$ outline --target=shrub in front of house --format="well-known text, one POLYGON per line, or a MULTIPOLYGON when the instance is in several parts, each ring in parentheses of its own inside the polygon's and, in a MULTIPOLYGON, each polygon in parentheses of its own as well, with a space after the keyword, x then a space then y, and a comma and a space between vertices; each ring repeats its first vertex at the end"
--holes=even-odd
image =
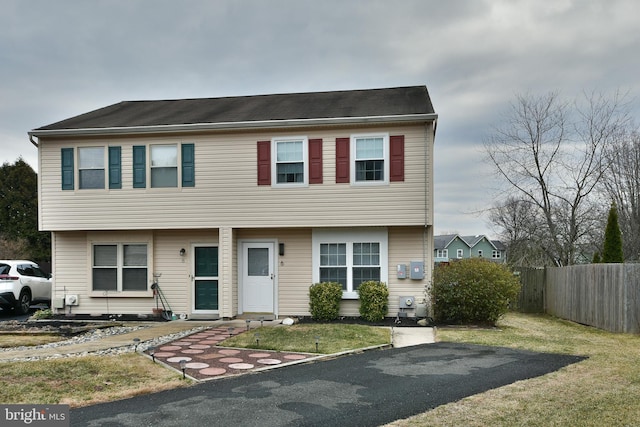
POLYGON ((359 295, 360 305, 359 310, 361 318, 370 322, 382 321, 388 312, 388 305, 389 291, 385 283, 377 281, 367 281, 362 283, 361 283, 357 290, 359 295))
POLYGON ((435 268, 432 295, 435 317, 437 322, 461 324, 474 323, 488 323, 493 324, 508 311, 510 303, 514 302, 518 296, 520 289, 520 281, 506 266, 488 261, 481 258, 471 258, 457 261, 447 265, 440 265, 435 268))
POLYGON ((322 282, 311 285, 309 292, 310 312, 313 319, 317 321, 328 321, 337 319, 339 315, 340 304, 343 292, 342 287, 339 283, 331 282, 322 282))

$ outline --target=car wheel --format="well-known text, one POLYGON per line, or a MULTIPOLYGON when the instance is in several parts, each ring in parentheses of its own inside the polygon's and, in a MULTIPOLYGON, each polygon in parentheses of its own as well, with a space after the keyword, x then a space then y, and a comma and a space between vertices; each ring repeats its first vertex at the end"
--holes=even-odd
POLYGON ((31 296, 29 291, 27 290, 22 290, 20 294, 19 299, 16 304, 16 312, 19 314, 24 314, 28 313, 31 303, 31 296))

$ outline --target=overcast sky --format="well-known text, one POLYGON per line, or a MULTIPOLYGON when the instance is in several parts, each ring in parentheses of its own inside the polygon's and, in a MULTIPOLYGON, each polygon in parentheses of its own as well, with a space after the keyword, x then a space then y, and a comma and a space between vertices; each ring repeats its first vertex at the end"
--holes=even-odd
POLYGON ((124 100, 191 98, 426 85, 439 118, 435 152, 435 233, 494 234, 481 212, 492 203, 492 189, 499 185, 482 159, 481 143, 518 93, 544 94, 557 89, 567 97, 577 97, 582 91, 610 93, 618 89, 629 92, 638 118, 640 89, 640 3, 636 0, 470 0, 360 1, 338 0, 100 0, 0 0, 0 151, 2 161, 12 163, 20 156, 37 170, 37 152, 26 136, 29 130, 124 100))

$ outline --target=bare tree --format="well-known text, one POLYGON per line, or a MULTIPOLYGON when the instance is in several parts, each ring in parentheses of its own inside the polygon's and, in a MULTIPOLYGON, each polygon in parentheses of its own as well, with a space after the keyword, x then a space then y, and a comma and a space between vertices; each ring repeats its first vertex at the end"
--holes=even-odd
POLYGON ((606 159, 603 155, 604 148, 615 140, 629 122, 627 108, 618 93, 609 99, 597 94, 585 95, 581 104, 563 101, 555 91, 542 96, 518 95, 504 119, 484 141, 484 147, 490 162, 500 177, 508 183, 507 195, 528 202, 536 222, 538 246, 543 249, 550 261, 555 265, 567 265, 586 261, 583 246, 591 244, 587 241, 598 217, 599 204, 593 203, 594 190, 601 180, 606 166, 606 159))
POLYGON ((606 149, 605 153, 609 163, 609 167, 605 173, 605 178, 603 182, 605 193, 617 206, 619 224, 623 240, 623 249, 625 260, 630 261, 640 261, 640 134, 637 130, 623 135, 606 149))

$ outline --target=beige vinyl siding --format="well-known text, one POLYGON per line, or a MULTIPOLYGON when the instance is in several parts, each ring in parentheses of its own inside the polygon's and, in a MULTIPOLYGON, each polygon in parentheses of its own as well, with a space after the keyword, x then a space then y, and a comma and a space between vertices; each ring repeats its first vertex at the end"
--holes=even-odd
POLYGON ((260 228, 275 227, 398 226, 431 224, 432 214, 431 174, 433 134, 431 125, 404 125, 367 128, 273 130, 260 132, 219 133, 160 136, 65 139, 42 138, 40 142, 40 175, 42 180, 40 195, 40 228, 44 230, 174 229, 189 229, 226 227, 260 228), (356 186, 335 183, 335 139, 356 134, 376 132, 405 136, 405 181, 373 186, 356 186), (294 135, 323 139, 323 184, 314 184, 301 188, 277 188, 257 185, 257 141, 294 135), (132 189, 132 146, 164 143, 195 143, 195 188, 132 189), (84 146, 110 146, 122 147, 122 189, 61 191, 61 148, 84 146))
MULTIPOLYGON (((432 272, 432 242, 433 238, 432 227, 391 227, 389 231, 389 289, 390 293, 389 300, 389 316, 394 317, 399 310, 399 296, 414 296, 417 303, 429 298, 426 291, 431 282, 432 272), (411 261, 421 261, 425 263, 424 280, 411 280, 407 270, 407 279, 397 279, 397 264, 406 264, 408 269, 411 261)), ((409 316, 413 316, 416 310, 408 310, 409 316)))

